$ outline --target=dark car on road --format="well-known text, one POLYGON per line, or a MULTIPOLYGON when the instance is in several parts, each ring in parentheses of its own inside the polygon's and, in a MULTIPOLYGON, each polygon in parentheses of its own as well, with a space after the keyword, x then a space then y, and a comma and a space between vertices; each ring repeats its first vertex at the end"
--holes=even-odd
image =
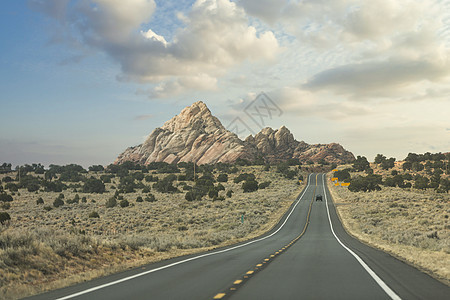
POLYGON ((323 201, 322 195, 316 195, 316 201, 323 201))

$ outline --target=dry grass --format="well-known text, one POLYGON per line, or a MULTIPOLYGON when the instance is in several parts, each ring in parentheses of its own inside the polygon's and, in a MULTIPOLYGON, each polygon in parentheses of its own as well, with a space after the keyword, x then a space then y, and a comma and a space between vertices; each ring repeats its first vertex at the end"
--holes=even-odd
POLYGON ((423 191, 386 187, 382 187, 381 191, 367 193, 363 192, 350 192, 347 188, 334 186, 328 179, 329 188, 336 203, 337 209, 344 226, 350 234, 364 242, 390 253, 399 258, 412 264, 447 284, 450 284, 450 226, 449 222, 450 208, 450 194, 438 194, 433 191, 423 191))
MULTIPOLYGON (((225 200, 215 201, 205 198, 201 201, 188 202, 184 198, 184 193, 170 194, 159 193, 152 189, 156 202, 135 202, 138 196, 146 197, 140 192, 122 195, 132 204, 128 207, 106 208, 105 203, 116 191, 110 187, 118 185, 118 178, 114 178, 112 183, 107 184, 107 192, 103 194, 86 194, 78 192, 80 198, 87 197, 87 203, 69 204, 47 211, 42 208, 53 203, 59 193, 48 192, 30 193, 23 189, 16 194, 8 212, 11 216, 11 225, 0 227, 0 299, 13 299, 72 284, 140 265, 182 255, 213 249, 255 237, 271 229, 291 204, 303 186, 297 185, 295 180, 288 180, 273 172, 264 172, 262 167, 244 167, 242 171, 259 173, 258 182, 268 181, 272 182, 268 188, 251 193, 242 193, 241 183, 236 184, 232 181, 235 175, 231 175, 229 181, 223 184, 226 190, 219 193, 225 200), (88 218, 91 211, 97 211, 101 218, 88 218), (225 196, 225 192, 230 189, 235 192, 230 199, 225 196), (36 200, 40 197, 44 198, 45 205, 37 205, 36 200), (245 222, 241 224, 241 214, 245 214, 245 222)), ((64 191, 65 201, 74 198, 76 193, 72 189, 64 191)))

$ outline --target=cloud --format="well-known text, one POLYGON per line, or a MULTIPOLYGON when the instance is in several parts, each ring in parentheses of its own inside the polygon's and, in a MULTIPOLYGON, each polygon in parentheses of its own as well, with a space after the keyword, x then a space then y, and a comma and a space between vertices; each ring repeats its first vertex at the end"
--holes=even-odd
POLYGON ((152 118, 155 116, 152 114, 146 114, 142 115, 139 115, 134 118, 134 120, 147 120, 152 118))
POLYGON ((373 96, 378 96, 389 95, 394 90, 425 80, 434 82, 442 79, 450 75, 450 70, 448 61, 414 60, 407 60, 400 58, 395 58, 379 62, 369 62, 357 64, 350 64, 326 70, 319 73, 314 76, 303 85, 303 88, 314 91, 326 89, 334 91, 339 94, 346 94, 356 96, 362 96, 366 95, 373 96))
POLYGON ((135 0, 131 1, 111 0, 82 0, 73 5, 65 4, 65 9, 56 1, 45 2, 32 0, 32 7, 54 18, 58 15, 58 22, 63 29, 74 28, 76 32, 71 32, 86 46, 107 54, 120 64, 122 73, 117 77, 121 80, 129 80, 145 83, 158 83, 150 96, 154 97, 165 97, 172 94, 178 94, 190 89, 209 90, 216 88, 217 79, 225 74, 228 69, 244 61, 273 60, 278 52, 279 48, 277 40, 271 31, 257 32, 256 28, 248 25, 248 19, 243 9, 230 0, 197 0, 187 14, 178 13, 178 18, 182 21, 184 26, 178 28, 170 41, 150 28, 147 28, 156 6, 153 0, 135 0), (61 11, 65 11, 65 18, 60 17, 61 11))

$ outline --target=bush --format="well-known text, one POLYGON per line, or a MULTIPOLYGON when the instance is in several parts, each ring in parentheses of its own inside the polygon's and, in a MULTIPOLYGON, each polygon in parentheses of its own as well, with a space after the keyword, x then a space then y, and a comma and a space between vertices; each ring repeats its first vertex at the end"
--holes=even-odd
POLYGON ((138 196, 136 200, 136 202, 143 202, 143 198, 140 196, 138 196))
POLYGON ((382 177, 379 175, 367 175, 366 177, 360 176, 358 176, 354 178, 350 181, 350 185, 348 189, 353 192, 361 191, 368 192, 377 190, 381 190, 380 186, 379 185, 382 181, 382 177))
POLYGON ((357 158, 354 162, 353 165, 353 169, 358 172, 360 171, 364 171, 369 168, 370 168, 370 164, 367 159, 366 157, 362 156, 357 156, 357 158))
POLYGON ((13 201, 13 197, 12 196, 5 193, 1 193, 0 196, 0 201, 5 202, 11 202, 13 201))
POLYGON ((233 191, 231 190, 229 190, 226 192, 226 196, 230 198, 232 197, 233 191))
POLYGON ((351 178, 351 177, 350 173, 348 169, 343 169, 345 170, 341 170, 334 172, 334 176, 332 177, 337 177, 339 182, 348 182, 351 178))
POLYGON ((145 186, 142 191, 142 193, 146 193, 145 194, 150 192, 151 190, 150 186, 145 186))
POLYGON ((4 225, 5 224, 9 221, 11 220, 11 219, 10 215, 6 212, 0 212, 0 224, 4 225))
POLYGON ((100 218, 99 214, 97 213, 99 212, 93 211, 89 214, 89 218, 100 218))
POLYGON ((255 180, 246 180, 242 185, 243 191, 246 192, 252 192, 258 190, 258 182, 255 180))
POLYGON ((101 193, 105 192, 105 186, 102 180, 92 177, 88 179, 87 179, 83 187, 83 192, 88 193, 101 193))
POLYGON ((219 182, 215 188, 217 191, 224 191, 225 189, 225 187, 221 184, 219 182))
POLYGON ((218 197, 218 191, 216 189, 212 188, 208 191, 208 194, 209 198, 213 199, 218 197))
POLYGON ((179 192, 179 190, 175 187, 173 185, 173 181, 175 181, 177 177, 174 175, 169 175, 164 178, 155 183, 154 182, 153 188, 162 193, 172 193, 179 192))
POLYGON ((52 210, 52 207, 50 206, 44 206, 44 210, 48 211, 52 210))
POLYGON ((55 199, 53 203, 53 206, 56 208, 61 206, 64 205, 64 200, 63 202, 62 198, 59 197, 55 199))
POLYGON ((145 201, 150 202, 155 202, 156 200, 155 196, 152 194, 148 194, 145 199, 145 201))
POLYGON ((228 180, 228 175, 226 174, 219 174, 217 178, 217 181, 220 182, 227 182, 228 180))
POLYGON ((13 180, 10 176, 5 176, 2 180, 4 183, 8 183, 13 181, 13 180))
POLYGON ((255 180, 255 175, 251 173, 243 173, 234 178, 234 183, 239 183, 245 180, 249 181, 250 180, 255 180))
POLYGON ((116 206, 117 204, 117 202, 115 198, 113 197, 109 198, 106 202, 106 205, 105 205, 107 208, 111 208, 116 206))
POLYGON ((36 200, 36 204, 40 205, 38 204, 44 204, 43 198, 41 196, 40 198, 36 200))
POLYGON ((129 206, 129 202, 125 199, 123 200, 121 200, 119 204, 122 208, 127 207, 129 206))

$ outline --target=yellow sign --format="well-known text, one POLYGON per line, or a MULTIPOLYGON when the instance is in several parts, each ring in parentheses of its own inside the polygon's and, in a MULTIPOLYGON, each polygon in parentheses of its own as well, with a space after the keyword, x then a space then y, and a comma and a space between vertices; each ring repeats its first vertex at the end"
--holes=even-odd
POLYGON ((338 178, 337 177, 333 177, 332 179, 331 177, 331 181, 338 181, 338 178))
POLYGON ((341 183, 341 186, 348 186, 351 184, 349 183, 341 183))
POLYGON ((333 169, 335 170, 332 170, 332 172, 336 172, 340 170, 337 169, 333 169))
POLYGON ((335 186, 339 186, 340 185, 338 181, 336 184, 335 182, 335 186))

